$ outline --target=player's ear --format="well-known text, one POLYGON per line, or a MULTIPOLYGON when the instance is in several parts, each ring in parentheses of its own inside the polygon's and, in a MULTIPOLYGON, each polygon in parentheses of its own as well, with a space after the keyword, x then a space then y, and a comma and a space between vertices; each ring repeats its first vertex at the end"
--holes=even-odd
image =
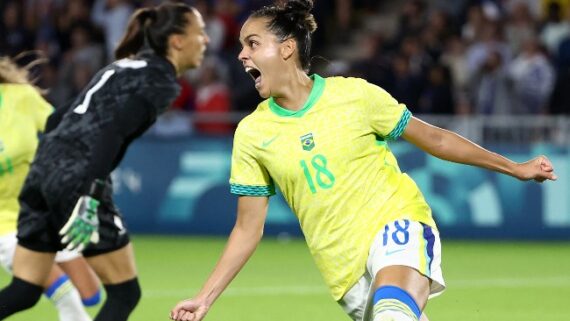
POLYGON ((172 34, 169 38, 169 43, 170 47, 176 50, 181 50, 183 47, 183 35, 177 34, 172 34))
POLYGON ((295 40, 293 38, 289 38, 287 39, 281 43, 280 49, 280 53, 283 59, 287 60, 294 56, 293 55, 297 48, 297 44, 295 40))

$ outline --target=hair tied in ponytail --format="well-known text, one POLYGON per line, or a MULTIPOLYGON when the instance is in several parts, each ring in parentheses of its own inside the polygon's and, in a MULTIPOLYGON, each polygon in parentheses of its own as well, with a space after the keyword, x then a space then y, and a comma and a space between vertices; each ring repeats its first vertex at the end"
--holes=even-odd
POLYGON ((187 26, 190 22, 186 15, 193 12, 193 8, 185 4, 177 2, 164 2, 158 6, 138 9, 131 17, 127 27, 127 30, 115 51, 115 58, 120 59, 129 57, 135 55, 141 50, 151 49, 156 54, 164 57, 167 55, 169 46, 168 41, 169 36, 173 34, 184 34, 187 26))
POLYGON ((152 50, 153 46, 153 42, 149 34, 149 29, 153 23, 157 20, 157 11, 153 6, 148 8, 143 8, 139 16, 139 23, 143 33, 143 43, 142 50, 152 50))
POLYGON ((313 7, 313 1, 311 0, 291 0, 286 2, 284 9, 287 11, 295 12, 293 13, 297 14, 301 14, 305 15, 311 11, 313 7))
POLYGON ((146 8, 142 9, 138 16, 139 22, 142 28, 146 27, 153 22, 157 20, 157 13, 156 9, 151 7, 152 8, 146 8))

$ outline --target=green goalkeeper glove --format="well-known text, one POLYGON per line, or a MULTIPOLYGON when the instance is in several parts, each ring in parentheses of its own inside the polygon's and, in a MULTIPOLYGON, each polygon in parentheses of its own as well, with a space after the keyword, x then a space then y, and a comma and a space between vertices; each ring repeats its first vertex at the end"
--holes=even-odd
POLYGON ((105 184, 98 180, 93 183, 90 195, 81 196, 77 202, 71 215, 67 222, 59 232, 63 237, 61 241, 67 250, 73 250, 82 251, 85 247, 91 243, 97 244, 99 240, 98 226, 99 228, 99 221, 97 211, 100 201, 98 200, 105 184))

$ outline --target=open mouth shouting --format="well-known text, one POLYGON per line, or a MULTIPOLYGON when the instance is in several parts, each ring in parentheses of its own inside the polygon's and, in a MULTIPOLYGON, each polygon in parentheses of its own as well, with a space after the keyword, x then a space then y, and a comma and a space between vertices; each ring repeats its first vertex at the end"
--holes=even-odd
POLYGON ((255 87, 258 88, 260 87, 262 78, 261 73, 258 69, 251 67, 245 67, 245 71, 252 77, 255 82, 255 87))

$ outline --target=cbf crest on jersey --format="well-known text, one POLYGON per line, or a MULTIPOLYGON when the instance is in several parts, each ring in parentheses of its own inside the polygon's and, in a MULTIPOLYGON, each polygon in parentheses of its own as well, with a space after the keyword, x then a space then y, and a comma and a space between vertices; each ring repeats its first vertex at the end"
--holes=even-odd
POLYGON ((314 138, 312 133, 310 133, 300 137, 302 145, 303 150, 309 151, 313 149, 315 146, 314 138))

